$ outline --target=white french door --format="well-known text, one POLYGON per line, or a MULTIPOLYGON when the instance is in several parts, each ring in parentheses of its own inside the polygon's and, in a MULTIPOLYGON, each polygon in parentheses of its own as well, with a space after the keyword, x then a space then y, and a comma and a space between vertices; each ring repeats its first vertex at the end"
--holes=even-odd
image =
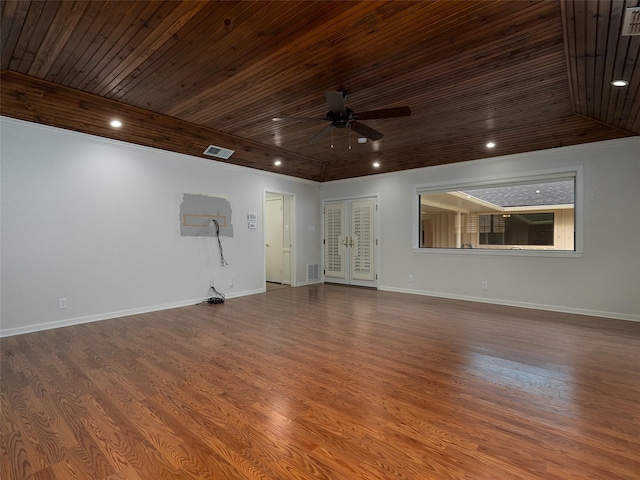
POLYGON ((377 198, 369 198, 334 201, 329 201, 324 204, 324 273, 325 281, 329 282, 363 286, 377 287, 376 255, 377 253, 376 228, 377 198))

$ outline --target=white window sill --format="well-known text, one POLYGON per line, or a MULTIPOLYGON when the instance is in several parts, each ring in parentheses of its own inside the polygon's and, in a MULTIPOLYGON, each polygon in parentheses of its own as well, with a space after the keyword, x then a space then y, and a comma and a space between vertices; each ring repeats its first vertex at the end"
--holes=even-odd
POLYGON ((556 250, 539 250, 517 249, 489 249, 471 248, 417 248, 413 247, 413 252, 418 254, 437 255, 451 255, 494 256, 528 257, 571 258, 582 258, 583 253, 578 251, 556 250))

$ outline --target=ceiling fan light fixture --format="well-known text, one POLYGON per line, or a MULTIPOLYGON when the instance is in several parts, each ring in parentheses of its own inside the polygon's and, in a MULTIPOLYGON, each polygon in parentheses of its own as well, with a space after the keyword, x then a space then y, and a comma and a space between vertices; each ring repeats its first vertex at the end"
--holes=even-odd
POLYGON ((624 80, 615 80, 611 82, 612 85, 616 87, 623 87, 628 86, 629 82, 624 80))
POLYGON ((282 163, 282 161, 280 160, 275 160, 274 163, 275 166, 280 166, 282 163))
POLYGON ((110 126, 114 128, 118 128, 122 127, 123 124, 122 121, 115 119, 114 119, 110 121, 110 126))
POLYGON ((373 164, 372 164, 374 168, 378 168, 380 167, 380 163, 376 161, 377 162, 373 162, 373 164))
POLYGON ((358 143, 361 144, 362 144, 366 143, 367 139, 366 137, 359 137, 358 139, 358 143))
POLYGON ((487 148, 491 149, 495 147, 496 146, 495 142, 488 142, 486 145, 487 148))

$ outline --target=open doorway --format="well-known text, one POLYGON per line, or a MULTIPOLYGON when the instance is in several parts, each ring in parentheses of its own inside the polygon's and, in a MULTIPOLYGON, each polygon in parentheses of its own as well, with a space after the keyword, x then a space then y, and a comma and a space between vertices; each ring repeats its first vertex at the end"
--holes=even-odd
POLYGON ((275 192, 265 192, 265 276, 266 290, 289 287, 294 283, 293 238, 293 211, 293 195, 275 192))

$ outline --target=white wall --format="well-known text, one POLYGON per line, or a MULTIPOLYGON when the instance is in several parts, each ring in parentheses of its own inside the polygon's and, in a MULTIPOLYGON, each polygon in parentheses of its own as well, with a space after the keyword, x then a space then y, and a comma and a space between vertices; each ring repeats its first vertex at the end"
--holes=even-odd
POLYGON ((325 183, 321 184, 321 197, 327 199, 380 193, 379 217, 380 225, 380 259, 379 284, 382 289, 586 314, 640 321, 640 137, 624 139, 421 169, 325 183), (581 165, 584 178, 583 253, 572 258, 531 257, 521 251, 512 256, 498 256, 478 251, 417 251, 413 249, 415 186, 421 184, 470 180, 497 175, 521 174, 581 165), (481 281, 488 282, 488 290, 481 290, 481 281), (409 275, 413 275, 415 281, 409 282, 409 275))
POLYGON ((294 194, 294 251, 296 285, 306 282, 306 264, 321 263, 321 199, 380 194, 380 260, 379 283, 382 289, 605 316, 640 321, 640 137, 633 138, 327 183, 310 182, 0 117, 1 203, 0 230, 0 335, 7 335, 195 303, 207 297, 210 278, 229 298, 264 291, 264 257, 263 218, 265 191, 294 194), (414 185, 435 182, 444 182, 578 165, 584 168, 584 249, 578 258, 503 257, 466 251, 420 253, 412 250, 414 185), (220 267, 217 245, 212 237, 180 237, 178 216, 183 193, 228 197, 233 210, 234 238, 221 237, 229 267, 220 267), (246 213, 258 212, 258 230, 247 230, 246 213), (68 308, 58 310, 58 298, 68 298, 68 308), (481 281, 488 281, 489 290, 480 290, 481 281), (227 288, 227 278, 233 278, 233 288, 227 288))
POLYGON ((308 229, 321 224, 319 189, 316 183, 100 138, 2 117, 0 121, 1 147, 1 291, 0 320, 1 336, 195 303, 207 297, 210 280, 215 280, 217 289, 230 297, 264 291, 264 259, 263 216, 265 191, 287 192, 295 196, 294 245, 297 285, 306 282, 306 264, 320 263, 321 247, 320 228, 308 229), (234 238, 221 237, 228 267, 221 267, 217 243, 213 237, 181 237, 179 229, 179 207, 184 193, 226 197, 232 205, 234 238), (258 213, 258 229, 249 231, 246 219, 249 212, 258 213), (67 298, 67 309, 58 309, 58 298, 67 298), (229 278, 233 279, 233 287, 226 286, 229 278))

